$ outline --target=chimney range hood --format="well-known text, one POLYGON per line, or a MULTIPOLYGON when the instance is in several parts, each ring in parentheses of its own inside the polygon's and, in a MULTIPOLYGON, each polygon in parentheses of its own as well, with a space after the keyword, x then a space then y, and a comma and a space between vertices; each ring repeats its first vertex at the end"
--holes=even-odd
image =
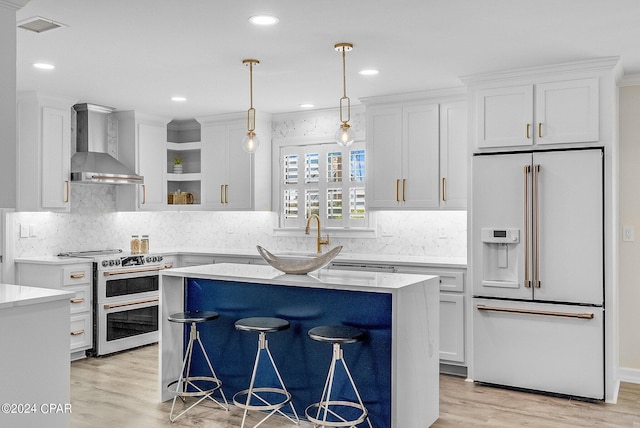
POLYGON ((71 181, 77 183, 118 184, 143 184, 143 177, 137 174, 108 153, 108 126, 109 118, 112 108, 86 103, 72 106, 76 112, 76 152, 71 159, 71 181))

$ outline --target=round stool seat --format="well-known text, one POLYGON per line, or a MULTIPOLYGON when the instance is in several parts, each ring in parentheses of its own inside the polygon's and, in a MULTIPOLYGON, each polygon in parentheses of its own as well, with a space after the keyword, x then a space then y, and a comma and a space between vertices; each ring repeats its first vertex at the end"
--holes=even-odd
POLYGON ((252 317, 240 319, 234 323, 237 330, 256 332, 274 332, 286 330, 290 327, 290 323, 286 320, 280 318, 266 317, 252 317))
POLYGON ((220 315, 216 312, 212 311, 188 311, 186 312, 175 313, 168 316, 168 321, 180 323, 197 323, 209 321, 217 319, 220 315))
POLYGON ((333 326, 320 326, 312 328, 308 332, 309 337, 314 340, 322 342, 337 343, 342 343, 342 344, 358 342, 364 338, 365 334, 362 330, 354 327, 342 325, 337 325, 333 326))

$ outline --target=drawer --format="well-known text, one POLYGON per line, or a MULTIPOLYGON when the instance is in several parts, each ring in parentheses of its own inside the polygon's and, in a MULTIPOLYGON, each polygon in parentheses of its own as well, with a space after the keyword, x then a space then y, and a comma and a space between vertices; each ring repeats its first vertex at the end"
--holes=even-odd
POLYGON ((89 349, 92 345, 92 330, 91 313, 87 313, 81 315, 71 316, 70 329, 70 350, 75 351, 83 349, 89 349))
POLYGON ((440 278, 440 290, 450 292, 464 292, 464 272, 456 272, 434 271, 427 271, 426 274, 438 275, 440 278))
POLYGON ((65 288, 65 291, 75 292, 75 296, 70 299, 70 313, 75 314, 83 312, 87 312, 91 310, 91 285, 79 285, 77 286, 70 286, 65 288))
POLYGON ((63 286, 66 286, 80 284, 91 284, 92 278, 92 265, 88 264, 89 265, 68 266, 63 269, 63 286))

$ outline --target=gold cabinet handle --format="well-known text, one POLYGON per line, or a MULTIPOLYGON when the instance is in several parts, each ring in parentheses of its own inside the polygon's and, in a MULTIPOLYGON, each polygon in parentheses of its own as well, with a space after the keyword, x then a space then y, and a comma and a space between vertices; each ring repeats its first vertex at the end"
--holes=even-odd
POLYGON ((404 202, 406 201, 405 197, 406 183, 406 179, 402 179, 402 202, 404 202))
POLYGON ((72 336, 75 336, 80 335, 85 333, 84 329, 80 329, 82 330, 78 330, 70 332, 71 337, 72 336))
POLYGON ((228 198, 228 184, 225 184, 224 201, 225 204, 227 204, 229 203, 228 198))
POLYGON ((396 202, 399 202, 399 184, 400 180, 398 179, 396 179, 395 188, 395 198, 396 202))
POLYGON ((538 138, 542 138, 542 124, 540 121, 538 124, 538 138))
POLYGON ((446 178, 444 177, 443 176, 441 180, 442 184, 441 183, 442 190, 442 202, 446 202, 446 178))
POLYGON ((63 201, 64 203, 68 203, 69 202, 70 192, 70 182, 69 180, 65 180, 65 196, 63 201))
POLYGON ((71 279, 81 279, 85 277, 85 276, 84 272, 80 272, 76 273, 71 273, 70 276, 71 279))
POLYGON ((142 184, 143 198, 142 203, 143 205, 146 204, 146 185, 144 184, 142 184))
POLYGON ((77 304, 84 303, 85 299, 83 298, 73 298, 69 301, 73 304, 77 304))
POLYGON ((530 130, 531 124, 527 123, 526 126, 526 138, 528 139, 532 138, 530 136, 530 130))
POLYGON ((523 206, 524 228, 524 252, 525 250, 524 259, 524 284, 525 288, 531 288, 530 271, 529 232, 529 177, 531 170, 531 165, 526 165, 523 169, 524 180, 523 189, 523 206))
POLYGON ((224 185, 220 185, 220 203, 223 204, 224 204, 224 185))

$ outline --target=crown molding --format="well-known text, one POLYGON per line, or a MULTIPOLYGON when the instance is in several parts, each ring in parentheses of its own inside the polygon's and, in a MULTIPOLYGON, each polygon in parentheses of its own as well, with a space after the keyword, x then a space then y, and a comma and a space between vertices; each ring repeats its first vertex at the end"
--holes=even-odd
POLYGON ((0 7, 6 8, 9 9, 16 11, 20 9, 25 6, 28 2, 30 0, 0 0, 0 7))

